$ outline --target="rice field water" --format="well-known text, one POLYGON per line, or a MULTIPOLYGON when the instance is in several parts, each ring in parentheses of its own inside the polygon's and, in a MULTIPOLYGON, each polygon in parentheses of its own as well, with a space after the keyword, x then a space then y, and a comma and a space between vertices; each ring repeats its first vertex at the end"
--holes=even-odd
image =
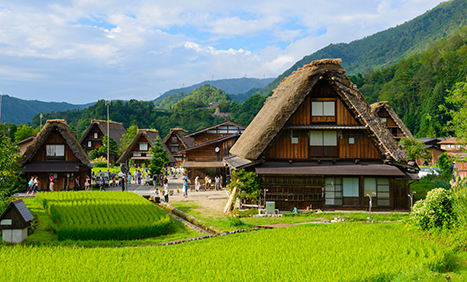
POLYGON ((308 225, 277 229, 243 233, 177 245, 135 248, 98 248, 94 249, 58 247, 6 246, 0 247, 0 272, 4 281, 59 281, 222 281, 390 281, 402 273, 421 267, 427 267, 435 271, 443 268, 450 251, 447 248, 406 233, 401 224, 383 225, 346 223, 327 225, 308 225))
POLYGON ((168 230, 170 222, 170 216, 163 210, 136 194, 124 192, 101 192, 97 191, 87 192, 82 191, 80 192, 42 193, 36 195, 37 202, 48 210, 54 220, 58 222, 58 226, 56 231, 59 240, 73 239, 76 240, 117 240, 134 239, 157 236, 163 234, 168 230))

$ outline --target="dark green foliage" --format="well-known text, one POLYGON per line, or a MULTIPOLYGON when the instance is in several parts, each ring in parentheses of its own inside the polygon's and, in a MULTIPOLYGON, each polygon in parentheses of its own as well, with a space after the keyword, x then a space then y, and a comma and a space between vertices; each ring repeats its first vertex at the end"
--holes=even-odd
POLYGON ((242 169, 232 172, 231 181, 229 185, 229 189, 234 189, 232 188, 237 187, 238 191, 237 192, 237 197, 243 199, 251 200, 252 201, 257 200, 261 192, 261 188, 260 181, 256 173, 257 172, 248 172, 242 169))
POLYGON ((159 175, 162 171, 163 167, 167 165, 169 162, 168 156, 168 152, 164 150, 161 142, 158 138, 151 149, 150 147, 150 153, 151 151, 152 155, 150 162, 149 169, 151 175, 159 175))
POLYGON ((22 169, 19 168, 18 160, 23 157, 19 155, 19 147, 14 143, 6 136, 0 136, 0 205, 1 207, 5 200, 15 193, 24 190, 24 185, 25 181, 20 175, 22 169))
POLYGON ((88 156, 91 161, 99 157, 100 155, 98 149, 93 149, 95 150, 90 151, 88 155, 88 156))
POLYGON ((128 133, 124 134, 120 140, 120 146, 118 149, 119 155, 123 154, 123 153, 133 140, 137 134, 138 128, 138 126, 136 125, 132 125, 126 129, 128 133))
POLYGON ((104 135, 104 136, 101 147, 98 149, 98 153, 102 155, 107 155, 107 145, 109 142, 109 154, 112 155, 118 155, 118 146, 116 142, 113 138, 110 138, 110 140, 108 140, 108 136, 106 135, 104 135))
POLYGON ((18 142, 25 139, 30 137, 36 134, 36 132, 31 126, 25 125, 24 124, 18 126, 16 131, 14 135, 15 137, 15 141, 18 142))
MULTIPOLYGON (((315 60, 327 58, 342 58, 342 65, 348 74, 354 75, 372 70, 376 70, 393 65, 400 60, 421 52, 427 49, 431 43, 450 36, 465 26, 466 22, 465 17, 467 13, 467 3, 463 0, 455 0, 441 3, 436 7, 422 15, 412 20, 400 25, 350 43, 332 44, 310 55, 306 56, 301 60, 296 63, 259 92, 261 95, 265 95, 277 87, 282 80, 287 77, 294 71, 303 66, 315 60)), ((452 70, 451 75, 456 76, 455 69, 460 70, 456 68, 452 70)), ((365 89, 370 93, 378 93, 370 89, 365 89)))
POLYGON ((440 168, 442 171, 440 176, 442 179, 449 180, 452 178, 452 173, 453 161, 450 157, 446 152, 443 152, 439 157, 437 161, 436 166, 440 168))
POLYGON ((428 162, 432 160, 432 155, 431 153, 425 145, 424 143, 413 138, 403 138, 400 140, 400 144, 402 145, 409 155, 409 159, 407 160, 415 160, 419 158, 423 159, 423 160, 428 162))
POLYGON ((231 98, 222 90, 212 86, 208 84, 204 84, 203 86, 197 89, 193 90, 193 92, 182 99, 171 107, 174 109, 182 110, 199 108, 208 106, 211 102, 224 102, 231 101, 231 98))

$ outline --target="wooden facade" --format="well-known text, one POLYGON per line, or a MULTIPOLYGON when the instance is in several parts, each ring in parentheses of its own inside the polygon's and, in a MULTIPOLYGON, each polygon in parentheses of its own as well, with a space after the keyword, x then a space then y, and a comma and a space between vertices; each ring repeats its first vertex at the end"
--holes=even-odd
POLYGON ((173 128, 166 137, 163 142, 167 147, 173 155, 175 159, 175 166, 180 166, 183 162, 183 151, 189 148, 194 146, 194 142, 193 138, 187 137, 185 136, 189 133, 187 131, 181 128, 173 128))
POLYGON ((224 182, 229 173, 228 167, 224 164, 224 159, 232 155, 228 152, 246 127, 230 121, 231 120, 226 120, 226 121, 210 127, 189 134, 186 136, 194 139, 194 146, 183 151, 184 157, 183 165, 188 171, 187 176, 192 180, 198 175, 202 180, 207 174, 212 178, 216 175, 222 175, 224 182))
POLYGON ((56 180, 54 184, 54 191, 59 191, 77 189, 76 180, 79 176, 79 187, 83 190, 86 176, 91 174, 91 164, 86 154, 79 144, 74 135, 69 128, 65 121, 59 120, 47 121, 45 126, 24 153, 25 159, 23 174, 28 181, 33 176, 37 176, 39 181, 38 189, 41 191, 49 191, 49 178, 52 174, 56 180))
MULTIPOLYGON (((232 168, 249 166, 256 171, 261 180, 264 201, 275 201, 276 208, 283 210, 314 208, 325 209, 348 209, 361 210, 368 209, 371 195, 373 210, 407 210, 409 206, 409 181, 414 179, 414 175, 409 175, 410 168, 399 165, 394 159, 402 161, 407 154, 394 139, 388 130, 395 122, 389 117, 384 124, 348 79, 340 66, 334 60, 323 60, 297 71, 281 83, 231 150, 235 156, 229 164, 232 168), (314 73, 310 78, 303 73, 314 73)), ((383 110, 379 115, 386 115, 383 110)))
POLYGON ((405 134, 402 131, 391 116, 390 115, 386 109, 381 109, 378 113, 378 115, 383 123, 384 123, 393 136, 397 139, 406 138, 405 134))

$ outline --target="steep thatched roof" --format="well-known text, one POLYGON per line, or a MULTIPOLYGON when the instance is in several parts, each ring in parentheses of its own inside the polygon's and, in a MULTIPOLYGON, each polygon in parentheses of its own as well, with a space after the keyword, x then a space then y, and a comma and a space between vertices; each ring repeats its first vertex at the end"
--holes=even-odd
POLYGON ((194 146, 194 142, 193 138, 187 137, 185 136, 188 135, 188 131, 187 131, 182 128, 172 128, 166 137, 164 138, 163 143, 165 144, 169 139, 172 135, 176 135, 177 137, 182 143, 185 147, 185 148, 189 148, 194 146))
MULTIPOLYGON (((110 121, 108 124, 109 128, 109 137, 116 141, 117 145, 120 146, 121 144, 120 140, 127 132, 122 123, 114 122, 110 121)), ((93 126, 93 125, 97 125, 102 133, 107 136, 107 121, 99 120, 91 120, 90 126, 88 127, 80 139, 79 142, 81 144, 89 133, 93 126)))
POLYGON ((407 138, 415 138, 407 127, 402 121, 392 108, 387 101, 380 101, 382 102, 378 102, 371 105, 372 109, 374 110, 376 114, 383 109, 385 109, 386 110, 397 125, 405 136, 407 138))
POLYGON ((31 160, 47 139, 52 132, 58 131, 66 141, 69 146, 74 154, 81 163, 86 165, 91 166, 91 163, 86 153, 76 139, 65 120, 59 119, 54 120, 48 120, 44 126, 41 130, 37 135, 34 140, 31 144, 23 154, 24 158, 18 162, 22 166, 31 160))
POLYGON ((159 135, 157 130, 143 129, 138 129, 137 133, 135 137, 117 161, 117 163, 126 163, 132 156, 132 152, 134 148, 138 143, 139 139, 143 136, 147 139, 150 146, 154 147, 155 142, 158 138, 161 142, 164 150, 168 152, 169 153, 168 158, 169 158, 169 162, 175 162, 175 159, 172 154, 168 149, 167 147, 162 141, 159 135))
POLYGON ((190 137, 192 137, 198 134, 203 133, 209 130, 214 129, 221 126, 226 126, 230 125, 233 126, 238 127, 241 129, 245 129, 245 126, 239 124, 232 121, 227 118, 226 120, 220 123, 204 128, 191 133, 185 136, 190 137))
POLYGON ((345 74, 345 70, 340 65, 341 59, 326 59, 315 61, 299 69, 285 79, 281 83, 274 91, 273 95, 269 97, 260 111, 231 149, 230 153, 242 158, 250 160, 257 160, 280 131, 288 120, 302 103, 313 87, 321 79, 326 79, 336 92, 357 121, 368 128, 372 134, 376 145, 387 157, 396 160, 403 160, 408 156, 406 152, 396 141, 376 114, 371 109, 367 101, 345 74))

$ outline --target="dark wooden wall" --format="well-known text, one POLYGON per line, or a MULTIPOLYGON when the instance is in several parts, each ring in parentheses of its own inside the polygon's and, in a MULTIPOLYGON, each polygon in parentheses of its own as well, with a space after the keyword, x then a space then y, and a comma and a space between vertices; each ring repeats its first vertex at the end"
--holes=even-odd
POLYGON ((194 139, 195 146, 196 146, 203 143, 220 138, 232 135, 232 133, 201 133, 194 136, 193 135, 194 139))
POLYGON ((56 132, 51 133, 44 143, 36 153, 32 159, 31 161, 43 161, 47 160, 46 157, 46 145, 61 144, 65 144, 65 158, 61 160, 70 161, 78 161, 78 160, 74 154, 70 147, 66 142, 66 141, 61 135, 61 134, 56 131, 56 132))
POLYGON ((81 145, 88 153, 93 150, 95 149, 99 149, 101 147, 104 136, 99 127, 95 124, 94 124, 89 132, 83 140, 81 144, 81 145), (88 147, 88 141, 92 141, 92 147, 88 147), (94 133, 98 133, 98 139, 94 138, 94 133))

